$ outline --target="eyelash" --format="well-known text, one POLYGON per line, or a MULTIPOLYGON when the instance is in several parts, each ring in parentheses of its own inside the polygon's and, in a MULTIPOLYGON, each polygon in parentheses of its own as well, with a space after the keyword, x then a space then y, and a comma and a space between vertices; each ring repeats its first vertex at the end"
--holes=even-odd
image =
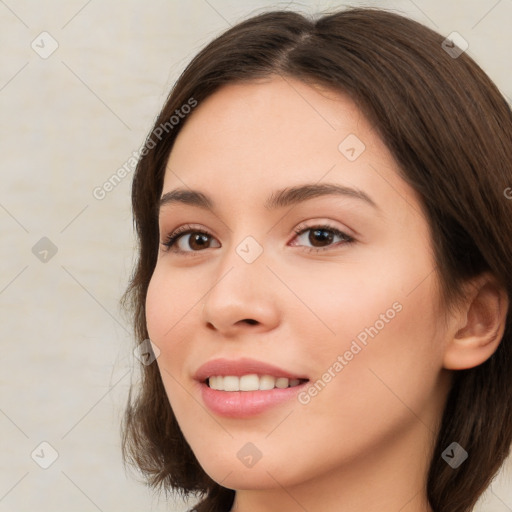
MULTIPOLYGON (((301 246, 308 252, 319 253, 328 250, 332 247, 336 247, 340 245, 346 245, 354 243, 356 240, 351 236, 328 224, 323 224, 319 225, 309 226, 299 225, 293 232, 298 236, 308 231, 319 230, 331 231, 336 236, 338 236, 344 240, 335 244, 332 244, 324 248, 307 247, 301 246)), ((187 256, 193 256, 201 251, 185 251, 178 249, 172 249, 175 244, 182 235, 195 233, 213 237, 210 233, 204 230, 198 229, 190 225, 184 225, 169 234, 162 244, 165 248, 164 250, 173 252, 187 256)))

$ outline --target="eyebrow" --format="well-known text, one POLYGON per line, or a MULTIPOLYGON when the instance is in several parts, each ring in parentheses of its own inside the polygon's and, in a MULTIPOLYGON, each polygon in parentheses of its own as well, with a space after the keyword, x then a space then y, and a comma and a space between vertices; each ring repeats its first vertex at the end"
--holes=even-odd
MULTIPOLYGON (((298 204, 307 200, 323 196, 344 196, 359 199, 378 210, 379 208, 372 198, 363 191, 358 189, 330 183, 325 183, 321 184, 305 184, 287 188, 273 192, 264 204, 265 208, 272 210, 298 204)), ((159 210, 164 206, 176 203, 186 204, 212 211, 215 209, 215 204, 212 199, 203 193, 196 190, 178 188, 162 195, 158 207, 159 210)))

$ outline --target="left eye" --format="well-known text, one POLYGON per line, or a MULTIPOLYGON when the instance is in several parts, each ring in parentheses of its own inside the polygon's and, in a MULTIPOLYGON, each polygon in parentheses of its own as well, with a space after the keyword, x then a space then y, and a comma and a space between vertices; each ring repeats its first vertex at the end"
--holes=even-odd
POLYGON ((312 245, 308 246, 312 250, 316 249, 321 251, 324 247, 328 247, 339 242, 350 243, 354 241, 354 239, 348 235, 337 229, 326 225, 327 226, 315 226, 296 230, 297 235, 296 240, 302 240, 302 242, 308 242, 312 245))

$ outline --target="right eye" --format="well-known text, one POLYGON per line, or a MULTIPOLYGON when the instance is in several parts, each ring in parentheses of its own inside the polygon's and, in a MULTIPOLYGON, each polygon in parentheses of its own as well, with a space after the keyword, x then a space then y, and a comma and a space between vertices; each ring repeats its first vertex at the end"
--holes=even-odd
MULTIPOLYGON (((205 249, 210 248, 209 244, 214 239, 212 235, 205 231, 187 225, 181 227, 170 233, 162 244, 166 247, 166 251, 178 253, 189 253, 198 252, 205 249)), ((220 248, 220 244, 216 246, 220 248)))

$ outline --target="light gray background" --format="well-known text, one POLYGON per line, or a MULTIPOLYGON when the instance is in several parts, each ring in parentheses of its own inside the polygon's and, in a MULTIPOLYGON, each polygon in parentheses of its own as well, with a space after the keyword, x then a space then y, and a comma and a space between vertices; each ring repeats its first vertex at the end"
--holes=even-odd
MULTIPOLYGON (((102 200, 94 199, 92 190, 102 184, 139 149, 171 86, 188 61, 207 41, 243 17, 276 7, 312 12, 341 5, 372 5, 396 9, 446 35, 457 30, 469 43, 469 51, 508 97, 512 97, 512 76, 510 72, 512 0, 348 2, 288 2, 217 0, 168 1, 116 0, 32 1, 0 0, 0 99, 1 125, 0 260, 1 367, 0 376, 0 512, 15 511, 182 511, 185 507, 154 498, 146 488, 123 471, 120 453, 119 422, 127 392, 133 358, 129 323, 117 304, 130 275, 134 254, 129 195, 132 172, 102 200), (42 263, 31 250, 42 237, 48 237, 59 251, 42 263), (60 454, 48 469, 40 468, 30 456, 35 448, 37 461, 49 460, 50 450, 38 447, 45 440, 60 454), (39 36, 45 30, 59 43, 56 51, 44 60, 30 45, 43 54, 52 48, 49 36, 39 36)), ((509 463, 480 502, 479 512, 512 512, 511 468, 509 463)))

